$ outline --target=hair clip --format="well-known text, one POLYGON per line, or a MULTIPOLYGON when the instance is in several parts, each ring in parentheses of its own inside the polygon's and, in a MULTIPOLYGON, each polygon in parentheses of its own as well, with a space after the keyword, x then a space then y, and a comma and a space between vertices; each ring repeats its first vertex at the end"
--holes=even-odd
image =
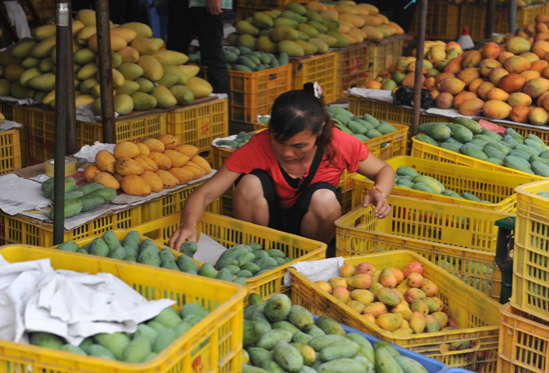
POLYGON ((314 84, 314 94, 317 99, 320 99, 322 95, 322 89, 320 85, 315 81, 314 84))

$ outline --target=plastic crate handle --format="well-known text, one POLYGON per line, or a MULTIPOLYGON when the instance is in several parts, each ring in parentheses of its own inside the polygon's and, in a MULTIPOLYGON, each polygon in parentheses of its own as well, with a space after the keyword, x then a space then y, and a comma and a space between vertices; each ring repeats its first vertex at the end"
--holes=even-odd
POLYGON ((446 343, 441 344, 440 352, 443 356, 460 355, 461 355, 473 352, 479 351, 481 347, 481 341, 477 339, 476 340, 466 339, 464 340, 458 341, 460 340, 454 341, 451 343, 461 343, 470 342, 473 347, 466 349, 453 350, 445 351, 443 350, 443 346, 449 345, 446 343))

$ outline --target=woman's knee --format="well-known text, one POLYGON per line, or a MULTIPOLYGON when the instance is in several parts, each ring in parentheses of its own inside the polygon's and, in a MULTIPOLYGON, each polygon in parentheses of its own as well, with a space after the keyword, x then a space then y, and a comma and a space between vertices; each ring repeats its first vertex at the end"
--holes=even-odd
POLYGON ((259 197, 263 197, 263 188, 260 179, 255 175, 251 174, 247 174, 242 177, 235 188, 234 194, 234 198, 236 198, 252 200, 259 197))
POLYGON ((310 204, 309 208, 309 212, 313 212, 313 213, 322 217, 331 217, 336 215, 339 216, 341 215, 341 205, 336 195, 333 190, 327 189, 318 189, 312 195, 310 204))

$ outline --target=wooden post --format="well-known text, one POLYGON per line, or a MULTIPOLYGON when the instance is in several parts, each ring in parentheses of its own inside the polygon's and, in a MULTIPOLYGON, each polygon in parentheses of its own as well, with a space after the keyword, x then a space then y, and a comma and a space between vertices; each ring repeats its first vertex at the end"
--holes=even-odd
POLYGON ((495 4, 495 0, 488 0, 487 7, 486 18, 485 25, 486 23, 485 34, 485 39, 490 39, 491 35, 494 33, 494 22, 496 6, 495 4))
POLYGON ((422 75, 424 48, 428 0, 420 0, 418 31, 417 41, 418 41, 416 52, 416 61, 414 79, 414 87, 413 108, 411 128, 411 135, 414 136, 418 133, 421 105, 422 75))
MULTIPOLYGON (((54 229, 53 238, 54 244, 59 244, 64 242, 64 219, 65 169, 66 127, 68 107, 68 98, 67 79, 73 82, 73 76, 67 76, 68 65, 72 55, 72 31, 70 25, 70 0, 57 0, 56 5, 56 78, 55 89, 56 91, 55 120, 54 182, 55 186, 53 193, 54 229)), ((70 61, 70 71, 74 70, 70 61)), ((71 88, 74 90, 74 83, 71 88)))
POLYGON ((103 138, 103 143, 116 144, 115 112, 114 110, 113 91, 112 60, 111 52, 110 33, 109 7, 108 0, 95 0, 96 16, 96 23, 98 43, 99 79, 100 83, 101 99, 101 107, 103 138))

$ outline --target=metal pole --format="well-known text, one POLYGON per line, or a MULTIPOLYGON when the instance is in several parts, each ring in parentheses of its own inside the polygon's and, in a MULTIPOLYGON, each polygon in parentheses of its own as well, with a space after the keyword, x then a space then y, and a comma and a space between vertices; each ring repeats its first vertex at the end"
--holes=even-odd
POLYGON ((495 4, 495 0, 488 0, 487 7, 486 18, 485 22, 486 26, 485 31, 485 39, 490 39, 490 38, 494 31, 494 22, 496 6, 495 4))
MULTIPOLYGON (((67 107, 66 143, 66 155, 71 155, 78 152, 76 123, 75 112, 75 96, 74 73, 74 62, 72 46, 72 34, 69 34, 69 38, 66 42, 68 47, 69 52, 66 57, 66 79, 64 79, 67 85, 66 89, 67 93, 66 103, 67 107)), ((72 30, 72 17, 68 16, 69 21, 68 30, 72 30)), ((71 2, 67 2, 69 9, 69 15, 72 15, 71 2)))
POLYGON ((55 87, 56 91, 55 118, 55 139, 54 172, 54 190, 53 194, 54 200, 53 204, 54 218, 54 244, 61 244, 64 240, 64 219, 65 169, 65 152, 67 109, 67 84, 64 78, 68 67, 68 55, 72 53, 72 31, 70 27, 70 8, 68 0, 58 0, 56 4, 56 20, 57 24, 56 29, 56 80, 55 87))
POLYGON ((509 32, 511 33, 515 33, 517 26, 517 0, 509 0, 508 7, 509 5, 509 32))
POLYGON ((423 58, 425 37, 428 0, 420 0, 418 31, 418 36, 417 38, 418 42, 416 50, 416 59, 414 79, 414 87, 413 108, 411 128, 411 135, 413 136, 417 135, 418 131, 420 115, 422 81, 423 58))
POLYGON ((96 16, 96 23, 98 43, 99 77, 101 97, 101 108, 103 135, 103 143, 116 144, 115 115, 114 111, 113 90, 113 85, 111 52, 110 33, 109 8, 108 0, 95 0, 96 16))

